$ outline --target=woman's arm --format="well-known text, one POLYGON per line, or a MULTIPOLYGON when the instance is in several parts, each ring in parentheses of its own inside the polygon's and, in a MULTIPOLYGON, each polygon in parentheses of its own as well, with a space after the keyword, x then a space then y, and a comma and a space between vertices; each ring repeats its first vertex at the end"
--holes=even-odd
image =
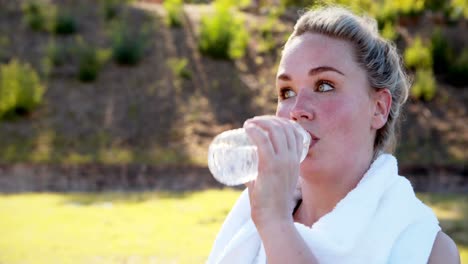
POLYGON ((292 215, 294 204, 294 194, 298 181, 301 151, 302 137, 289 120, 274 117, 264 116, 248 120, 244 126, 252 141, 257 145, 259 157, 258 175, 255 181, 247 183, 251 210, 251 216, 263 243, 268 263, 317 263, 313 254, 295 227, 292 215))
POLYGON ((456 245, 452 239, 447 235, 441 231, 437 235, 434 243, 428 263, 431 264, 460 264, 460 256, 456 245))

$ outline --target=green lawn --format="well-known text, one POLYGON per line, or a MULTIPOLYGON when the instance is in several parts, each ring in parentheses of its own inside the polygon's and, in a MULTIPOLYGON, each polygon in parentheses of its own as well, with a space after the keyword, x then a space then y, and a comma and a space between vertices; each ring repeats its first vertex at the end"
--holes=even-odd
MULTIPOLYGON (((134 193, 112 193, 92 194, 88 193, 70 194, 38 194, 0 195, 0 264, 30 263, 38 264, 45 263, 175 263, 204 263, 220 225, 240 192, 236 190, 226 189, 180 193, 158 192, 134 193)), ((468 195, 434 195, 420 194, 421 198, 433 207, 438 215, 445 230, 453 236, 459 243, 463 258, 462 263, 468 263, 468 213, 467 209, 468 195)))

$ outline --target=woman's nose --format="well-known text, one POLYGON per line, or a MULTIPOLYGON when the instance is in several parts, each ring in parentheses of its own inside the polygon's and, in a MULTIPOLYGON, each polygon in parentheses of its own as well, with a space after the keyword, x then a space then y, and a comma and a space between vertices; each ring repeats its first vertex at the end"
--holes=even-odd
POLYGON ((290 118, 295 121, 302 120, 311 120, 315 117, 311 108, 311 104, 310 100, 305 100, 305 98, 302 98, 301 95, 298 95, 295 103, 290 112, 290 118))
POLYGON ((295 121, 304 120, 312 120, 313 118, 313 114, 310 112, 303 109, 298 109, 294 108, 290 113, 290 115, 291 119, 295 121))

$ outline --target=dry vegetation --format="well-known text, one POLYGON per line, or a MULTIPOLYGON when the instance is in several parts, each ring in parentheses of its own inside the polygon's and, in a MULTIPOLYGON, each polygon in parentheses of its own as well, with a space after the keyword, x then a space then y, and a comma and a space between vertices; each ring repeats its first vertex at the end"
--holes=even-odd
MULTIPOLYGON (((215 60, 201 54, 197 46, 199 28, 202 15, 213 12, 213 6, 204 4, 185 4, 180 27, 172 28, 165 22, 166 13, 163 7, 153 1, 135 2, 118 6, 112 19, 107 19, 101 4, 107 1, 53 1, 63 13, 71 12, 76 22, 76 32, 68 35, 60 35, 45 31, 34 31, 25 24, 20 1, 2 1, 0 13, 1 61, 6 62, 13 58, 28 62, 40 73, 47 88, 42 105, 33 112, 21 117, 0 122, 0 137, 8 140, 0 141, 0 163, 90 164, 146 164, 153 165, 206 164, 206 148, 214 135, 223 130, 240 126, 245 119, 260 114, 273 114, 276 102, 274 87, 274 77, 280 50, 296 16, 295 11, 287 11, 281 19, 252 12, 240 12, 249 33, 248 48, 244 56, 234 60, 215 60), (89 82, 80 81, 77 77, 79 56, 72 48, 81 42, 96 49, 99 54, 108 54, 112 48, 114 21, 122 21, 133 33, 141 31, 146 36, 142 59, 134 65, 121 65, 107 56, 101 63, 96 80, 89 82), (49 56, 47 52, 51 44, 72 50, 58 66, 46 67, 44 62, 49 56)), ((445 76, 437 76, 438 86, 434 99, 429 102, 411 99, 402 126, 401 146, 396 150, 402 164, 430 166, 435 165, 461 167, 466 160, 466 150, 468 146, 467 89, 452 86, 443 82, 445 76)), ((427 36, 438 24, 429 15, 421 19, 403 23, 398 28, 397 45, 403 49, 416 33, 427 36)), ((466 19, 446 27, 445 31, 466 43, 466 19)))

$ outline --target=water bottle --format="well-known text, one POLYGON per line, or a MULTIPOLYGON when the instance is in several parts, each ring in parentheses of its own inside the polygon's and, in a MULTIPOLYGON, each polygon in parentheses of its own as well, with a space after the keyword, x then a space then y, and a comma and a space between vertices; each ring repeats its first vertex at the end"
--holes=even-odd
MULTIPOLYGON (((246 133, 244 128, 238 128, 240 129, 229 130, 217 135, 209 146, 208 155, 208 165, 211 172, 216 180, 226 185, 231 186, 242 184, 253 180, 257 177, 258 171, 258 160, 257 147, 251 142, 246 133)), ((303 148, 300 163, 304 160, 308 152, 311 139, 309 134, 302 127, 296 123, 296 127, 303 137, 303 148)))

